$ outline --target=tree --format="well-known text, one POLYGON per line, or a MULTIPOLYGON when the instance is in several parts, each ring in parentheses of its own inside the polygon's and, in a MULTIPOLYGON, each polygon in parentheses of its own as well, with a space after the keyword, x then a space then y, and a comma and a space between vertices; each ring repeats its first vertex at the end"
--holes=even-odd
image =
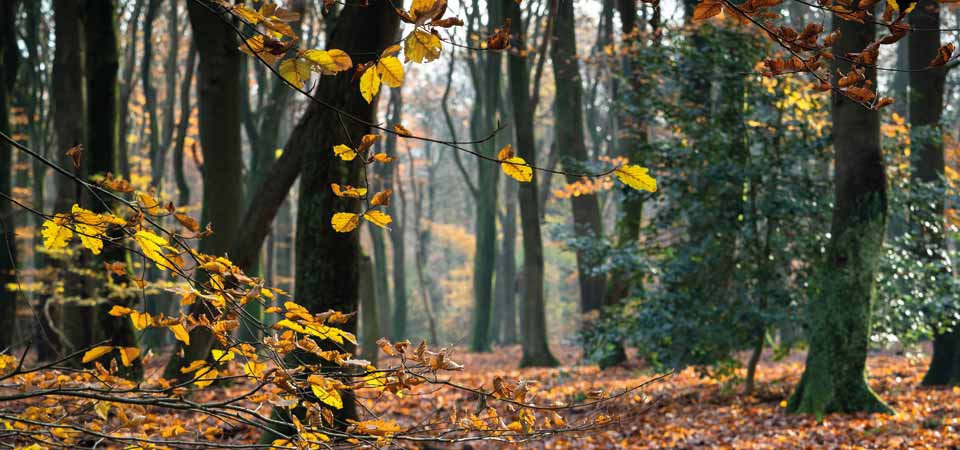
MULTIPOLYGON (((86 148, 90 153, 87 175, 117 173, 119 168, 117 155, 118 143, 117 92, 118 83, 119 55, 115 21, 116 5, 113 0, 87 0, 82 11, 86 92, 86 148)), ((138 347, 137 335, 129 318, 111 316, 109 312, 113 306, 129 307, 137 298, 127 293, 111 294, 100 285, 96 285, 84 295, 95 298, 106 297, 106 301, 99 302, 96 311, 99 337, 106 337, 117 347, 138 347)), ((125 248, 109 244, 104 246, 100 259, 92 263, 101 268, 104 262, 126 261, 127 255, 125 248)), ((111 202, 96 198, 88 198, 89 208, 96 212, 107 212, 113 208, 111 202)), ((129 367, 122 370, 132 379, 141 379, 143 370, 142 361, 138 359, 129 367)), ((112 274, 106 274, 108 284, 121 284, 129 282, 126 278, 112 274)))
MULTIPOLYGON (((9 115, 11 94, 16 78, 20 56, 17 46, 15 20, 19 0, 13 0, 0 3, 0 131, 8 135, 10 124, 9 115)), ((0 235, 0 282, 3 286, 16 282, 16 252, 13 208, 9 199, 12 192, 12 149, 9 143, 3 142, 0 146, 0 195, 7 197, 0 201, 0 217, 2 228, 0 235)), ((0 315, 8 320, 10 325, 0 327, 0 348, 9 348, 14 342, 16 329, 14 325, 18 293, 12 290, 4 289, 0 296, 0 315)))
MULTIPOLYGON (((204 161, 201 223, 213 225, 214 234, 200 240, 200 252, 215 255, 225 254, 236 240, 244 203, 244 189, 235 182, 241 179, 242 170, 240 126, 240 56, 236 34, 230 25, 210 10, 205 2, 191 1, 187 6, 198 57, 197 94, 198 92, 200 142, 204 161)), ((165 370, 165 378, 176 379, 183 377, 178 368, 193 361, 206 359, 210 351, 212 335, 207 327, 197 327, 191 330, 190 346, 179 343, 165 370), (184 351, 184 356, 180 358, 180 346, 184 351)), ((204 301, 191 305, 191 315, 207 315, 204 301)))
MULTIPOLYGON (((398 218, 393 225, 393 230, 389 235, 391 243, 392 255, 393 305, 391 335, 397 341, 407 338, 407 308, 406 265, 405 222, 406 204, 402 211, 398 205, 403 196, 399 181, 399 174, 395 166, 388 166, 377 169, 381 177, 383 190, 397 190, 398 194, 386 208, 387 213, 392 217, 398 218)), ((391 89, 388 105, 388 121, 392 123, 401 123, 403 107, 402 88, 391 89)), ((397 148, 397 137, 391 133, 385 137, 384 151, 391 157, 398 157, 397 148)))
MULTIPOLYGON (((933 186, 938 192, 943 190, 945 165, 943 135, 940 123, 943 111, 944 87, 947 69, 943 66, 929 66, 937 58, 940 48, 940 4, 931 0, 918 1, 914 10, 907 18, 914 29, 907 38, 907 50, 910 68, 925 68, 909 72, 909 117, 911 128, 911 143, 915 156, 912 160, 914 184, 933 186)), ((915 211, 921 212, 912 226, 920 237, 916 247, 916 259, 933 259, 943 265, 950 264, 944 260, 946 248, 944 210, 944 197, 940 195, 933 201, 918 202, 915 211)), ((933 341, 933 354, 929 368, 923 380, 924 385, 960 384, 960 330, 955 326, 951 331, 936 330, 933 341)))
MULTIPOLYGON (((574 173, 584 171, 583 165, 589 158, 584 136, 582 91, 576 45, 573 0, 557 0, 555 13, 554 44, 551 48, 551 58, 553 63, 556 92, 555 110, 556 114, 555 129, 558 150, 562 152, 562 161, 565 171, 574 173)), ((577 249, 577 260, 581 313, 586 314, 600 309, 603 305, 604 277, 591 272, 594 263, 585 249, 577 249)), ((593 193, 570 198, 576 236, 599 237, 604 231, 597 196, 593 193)), ((567 175, 568 184, 577 181, 579 176, 567 175)))
MULTIPOLYGON (((879 112, 869 108, 839 92, 834 92, 832 107, 834 146, 836 151, 835 172, 835 195, 829 243, 810 310, 808 337, 809 349, 804 373, 787 406, 788 412, 822 415, 831 412, 889 412, 893 411, 868 386, 865 376, 867 351, 870 339, 870 324, 874 290, 875 275, 884 237, 887 213, 887 184, 884 161, 880 144, 879 112)), ((858 23, 833 16, 833 28, 841 33, 833 46, 833 53, 838 55, 859 52, 874 41, 876 33, 873 25, 858 23)), ((866 80, 876 81, 876 70, 870 67, 857 67, 847 61, 837 59, 832 62, 833 83, 839 82, 840 74, 861 69, 866 80)))
MULTIPOLYGON (((551 353, 547 341, 547 328, 543 287, 544 269, 543 245, 540 225, 538 185, 536 180, 529 183, 522 183, 518 188, 518 197, 523 249, 523 278, 521 314, 521 336, 523 356, 520 363, 521 367, 542 366, 554 366, 558 363, 551 353)), ((511 53, 508 59, 509 92, 513 108, 518 155, 530 162, 537 162, 536 145, 534 131, 534 113, 530 90, 530 70, 526 58, 516 53, 511 53)), ((512 22, 516 24, 518 31, 514 36, 514 48, 525 48, 526 40, 520 6, 511 0, 504 0, 503 4, 512 22)))

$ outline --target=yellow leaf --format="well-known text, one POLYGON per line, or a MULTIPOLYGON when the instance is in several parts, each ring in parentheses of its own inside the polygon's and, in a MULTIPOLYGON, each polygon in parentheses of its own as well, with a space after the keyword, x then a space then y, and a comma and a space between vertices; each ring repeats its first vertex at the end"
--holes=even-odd
POLYGON ((382 228, 385 228, 392 222, 392 218, 387 214, 381 211, 377 210, 371 210, 363 214, 364 219, 382 228))
POLYGON ((635 165, 624 165, 615 169, 615 174, 620 181, 634 189, 639 190, 643 190, 651 192, 656 192, 657 188, 657 184, 656 180, 648 174, 649 169, 635 165))
POLYGON ((336 196, 340 197, 357 198, 361 198, 366 195, 368 189, 364 188, 355 188, 351 186, 347 185, 342 187, 336 183, 332 183, 331 186, 332 190, 336 196))
POLYGON ((408 35, 404 42, 404 54, 407 61, 411 61, 419 63, 429 62, 438 58, 441 52, 442 46, 439 36, 416 28, 413 32, 408 35))
POLYGON ((326 74, 334 74, 349 69, 352 65, 352 61, 348 55, 341 50, 329 50, 329 51, 314 49, 303 51, 302 55, 305 59, 314 64, 318 67, 320 72, 326 74))
POLYGON ((380 76, 377 72, 377 66, 370 66, 362 75, 360 81, 360 91, 363 98, 369 103, 371 103, 374 96, 378 94, 380 87, 380 76))
POLYGON ((142 313, 135 311, 130 311, 130 317, 131 321, 135 329, 139 331, 152 325, 153 320, 150 314, 146 312, 142 313))
POLYGON ((385 164, 393 162, 396 158, 391 157, 386 154, 381 152, 374 155, 373 156, 373 160, 377 161, 378 162, 385 163, 385 164))
POLYGON ((135 311, 130 308, 118 305, 114 305, 108 313, 110 316, 120 317, 128 315, 135 311))
POLYGON ((309 375, 307 382, 311 385, 311 389, 314 394, 319 400, 328 405, 337 409, 341 409, 343 406, 342 399, 339 392, 335 389, 331 387, 331 383, 320 375, 309 375))
POLYGON ((401 124, 394 124, 393 127, 394 132, 395 132, 399 135, 408 137, 413 135, 412 134, 407 128, 406 128, 401 124))
POLYGON ((169 243, 163 238, 149 231, 143 230, 138 230, 134 236, 134 238, 140 246, 142 251, 145 256, 155 262, 155 263, 160 270, 173 269, 174 267, 172 263, 162 252, 162 248, 169 243))
POLYGON ((190 337, 188 332, 182 324, 175 324, 168 327, 174 335, 176 339, 182 342, 186 345, 190 345, 190 337))
POLYGON ((140 353, 140 349, 136 347, 125 347, 123 348, 119 348, 121 359, 122 364, 126 367, 130 367, 134 361, 139 357, 140 353))
POLYGON ((205 360, 196 360, 187 366, 180 369, 180 372, 184 374, 189 373, 196 371, 201 368, 206 366, 207 364, 205 360))
POLYGON ((104 401, 99 401, 94 405, 94 409, 97 415, 103 420, 107 420, 109 416, 109 411, 113 403, 104 401))
POLYGON ((220 373, 216 369, 210 368, 206 368, 204 369, 198 370, 194 378, 194 384, 199 388, 204 388, 208 386, 214 382, 220 373))
POLYGON ((326 52, 332 59, 334 63, 340 71, 348 70, 353 66, 353 62, 348 54, 342 50, 336 49, 331 49, 326 52))
POLYGON ((504 161, 511 158, 515 156, 515 153, 512 148, 512 145, 508 144, 502 147, 498 153, 498 160, 504 161))
POLYGON ((351 161, 356 158, 357 154, 355 150, 346 145, 342 144, 337 144, 333 149, 335 155, 339 156, 342 160, 347 161, 351 161))
MULTIPOLYGON (((152 196, 146 193, 138 193, 138 197, 140 205, 152 216, 158 216, 163 214, 163 209, 162 209, 159 201, 152 196)), ((74 206, 76 209, 77 207, 75 204, 74 206)))
POLYGON ((342 212, 334 214, 331 220, 331 224, 335 231, 343 233, 350 232, 357 228, 359 221, 359 215, 352 213, 344 213, 342 212))
POLYGON ((900 11, 900 7, 897 1, 898 0, 887 0, 887 4, 895 11, 899 12, 900 11))
POLYGON ((244 373, 249 377, 257 379, 262 379, 264 373, 266 369, 266 364, 260 363, 254 360, 248 360, 243 366, 244 373))
POLYGON ((399 87, 402 85, 404 78, 404 70, 400 61, 394 56, 388 56, 380 59, 377 65, 377 70, 382 79, 382 82, 388 86, 394 88, 399 87))
POLYGON ((401 431, 401 427, 396 422, 380 419, 361 421, 356 421, 348 419, 355 429, 355 431, 361 434, 381 436, 390 436, 401 431))
POLYGON ((304 60, 299 58, 293 58, 282 61, 278 69, 281 76, 291 84, 299 89, 303 88, 305 82, 309 80, 310 76, 310 62, 304 60))
POLYGON ((212 357, 215 362, 223 363, 234 359, 235 355, 234 351, 225 351, 217 349, 212 349, 211 352, 212 357))
POLYGON ((55 250, 65 248, 73 236, 73 232, 66 226, 69 221, 68 215, 63 214, 56 214, 53 220, 45 220, 42 226, 44 228, 41 233, 43 238, 45 248, 49 250, 55 250))
POLYGON ((258 12, 244 5, 237 5, 232 8, 233 12, 243 20, 253 25, 257 24, 263 19, 262 15, 258 12))
POLYGON ((511 157, 501 162, 501 167, 504 173, 518 181, 523 182, 531 182, 533 175, 533 170, 526 162, 523 158, 517 157, 511 157))
POLYGON ((82 358, 82 363, 85 364, 98 359, 104 355, 112 351, 113 347, 109 346, 96 346, 85 352, 82 358))

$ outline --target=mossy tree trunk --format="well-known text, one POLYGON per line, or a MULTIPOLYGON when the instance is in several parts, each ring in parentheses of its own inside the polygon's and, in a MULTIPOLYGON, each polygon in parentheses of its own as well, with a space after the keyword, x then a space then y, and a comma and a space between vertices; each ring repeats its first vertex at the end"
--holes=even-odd
MULTIPOLYGON (((867 385, 865 368, 869 342, 875 276, 884 238, 887 213, 887 184, 883 157, 881 149, 879 112, 865 107, 835 92, 832 101, 832 111, 835 152, 835 198, 831 228, 831 237, 821 271, 818 290, 811 302, 808 339, 809 345, 805 371, 787 407, 788 412, 814 414, 819 417, 832 412, 893 412, 867 385)), ((859 51, 874 41, 876 32, 872 24, 859 24, 833 17, 833 28, 843 34, 833 47, 834 54, 841 55, 859 51)), ((832 71, 835 84, 838 80, 837 69, 845 73, 851 69, 849 62, 835 60, 832 71)), ((867 79, 876 84, 876 71, 867 69, 867 79)))

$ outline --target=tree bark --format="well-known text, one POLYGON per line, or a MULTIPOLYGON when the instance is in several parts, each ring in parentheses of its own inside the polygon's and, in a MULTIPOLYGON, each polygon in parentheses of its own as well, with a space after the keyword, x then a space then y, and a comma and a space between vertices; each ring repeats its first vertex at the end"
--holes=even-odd
MULTIPOLYGON (((911 128, 911 141, 913 152, 912 186, 928 186, 943 189, 945 165, 943 134, 940 123, 943 111, 944 89, 946 71, 945 67, 933 67, 926 70, 909 72, 909 116, 911 128)), ((940 6, 936 0, 921 0, 908 18, 910 25, 915 28, 907 37, 907 50, 910 68, 927 68, 937 55, 941 44, 941 37, 937 29, 940 25, 940 6)), ((944 198, 940 196, 932 202, 927 199, 916 206, 919 216, 911 226, 920 233, 916 257, 944 267, 950 263, 945 260, 946 243, 944 213, 944 198)), ((922 381, 924 385, 960 384, 960 333, 956 324, 951 331, 935 333, 933 343, 933 354, 929 368, 922 381)))
MULTIPOLYGON (((573 172, 583 171, 582 163, 588 160, 583 127, 583 112, 582 92, 576 46, 574 9, 572 0, 558 0, 557 5, 553 45, 551 51, 556 89, 556 104, 555 134, 558 144, 557 149, 562 152, 562 163, 565 170, 573 172)), ((579 276, 581 312, 585 314, 599 310, 603 303, 603 294, 605 281, 602 276, 590 275, 592 262, 586 251, 580 250, 577 253, 577 265, 579 276)), ((602 222, 597 195, 591 194, 572 197, 571 202, 575 232, 577 236, 592 237, 599 237, 603 231, 602 222)), ((567 176, 567 182, 575 182, 579 177, 567 176)))
POLYGON ((180 95, 179 102, 180 116, 178 122, 173 154, 174 174, 178 192, 177 202, 178 206, 186 206, 190 204, 191 190, 184 171, 184 164, 185 142, 189 124, 189 120, 192 114, 192 88, 197 54, 196 45, 191 43, 185 66, 185 73, 180 85, 180 95))
MULTIPOLYGON (((557 366, 557 361, 550 352, 547 337, 547 329, 543 286, 544 270, 543 247, 540 223, 538 182, 535 178, 529 183, 521 183, 518 187, 518 197, 523 249, 523 271, 521 296, 523 300, 520 327, 522 347, 521 367, 544 366, 557 366)), ((537 161, 534 127, 534 113, 530 90, 530 71, 526 58, 512 52, 508 58, 509 89, 513 107, 517 148, 517 154, 532 164, 537 161)), ((520 26, 522 22, 520 6, 512 0, 502 0, 512 22, 520 26)), ((521 32, 514 35, 516 48, 524 48, 526 36, 521 32)))
MULTIPOLYGON (((382 167, 381 175, 383 182, 382 190, 393 189, 395 195, 391 197, 391 202, 386 208, 387 214, 394 218, 391 231, 389 235, 391 241, 392 255, 393 304, 392 325, 391 329, 393 339, 397 341, 407 339, 407 309, 406 266, 405 226, 404 213, 407 209, 405 204, 401 212, 400 205, 403 200, 402 188, 399 183, 396 164, 382 167)), ((402 88, 390 89, 388 122, 394 124, 401 123, 403 105, 402 88)), ((397 149, 397 139, 395 135, 389 134, 384 141, 385 152, 392 157, 398 158, 397 149)))
MULTIPOLYGON (((115 28, 116 3, 112 0, 87 0, 82 11, 85 53, 86 97, 86 155, 89 155, 89 174, 117 173, 118 126, 117 101, 119 58, 117 37, 115 28)), ((137 335, 128 317, 111 317, 108 313, 114 305, 132 307, 136 299, 132 296, 116 296, 98 304, 96 310, 98 322, 97 329, 101 336, 111 340, 111 345, 122 347, 139 347, 137 335)), ((128 258, 124 248, 106 242, 99 258, 92 258, 94 266, 101 266, 104 261, 124 261, 128 258)), ((120 365, 123 376, 133 379, 141 379, 143 374, 142 360, 137 358, 128 369, 120 365)), ((89 209, 99 212, 111 210, 112 205, 90 198, 89 209)), ((129 280, 108 274, 108 282, 123 283, 129 280)), ((98 298, 100 293, 86 292, 90 297, 98 298)), ((115 353, 113 357, 119 364, 119 355, 115 353)), ((101 291, 101 286, 95 286, 95 291, 101 291)))
MULTIPOLYGON (((199 112, 200 143, 203 154, 203 197, 201 223, 213 225, 214 234, 200 240, 198 249, 202 254, 224 255, 236 239, 244 203, 243 186, 235 181, 242 179, 242 169, 239 107, 240 95, 240 54, 238 50, 238 40, 233 29, 203 5, 190 1, 187 7, 199 59, 197 85, 199 112)), ((185 346, 179 342, 165 370, 165 379, 179 379, 183 377, 178 368, 193 361, 207 358, 212 342, 212 333, 207 327, 195 327, 190 332, 191 345, 185 346)), ((191 315, 210 315, 205 302, 196 302, 190 308, 191 315)))
MULTIPOLYGON (((0 132, 10 135, 10 99, 18 71, 19 55, 17 44, 15 21, 19 0, 0 2, 0 111, 0 132)), ((17 259, 15 231, 15 217, 12 203, 6 200, 0 200, 0 220, 2 227, 2 234, 0 244, 0 287, 16 281, 17 259)), ((6 325, 0 328, 0 349, 6 349, 15 344, 16 330, 16 315, 18 292, 4 288, 0 295, 0 314, 6 325)), ((3 141, 0 145, 0 193, 8 197, 12 195, 12 146, 8 143, 3 141)))
MULTIPOLYGON (((360 200, 336 197, 329 188, 331 182, 360 186, 363 182, 361 161, 346 162, 335 156, 331 149, 338 144, 357 143, 370 127, 344 117, 342 126, 337 112, 312 102, 291 135, 286 150, 301 147, 304 153, 296 227, 296 269, 295 298, 312 312, 317 313, 331 309, 343 312, 356 311, 358 304, 358 272, 360 259, 359 232, 336 233, 331 226, 331 218, 335 212, 359 212, 360 200)), ((388 3, 378 2, 364 8, 348 8, 341 13, 327 43, 329 48, 350 49, 354 63, 359 64, 369 61, 396 38, 399 24, 398 17, 388 3)), ((333 105, 371 123, 375 122, 377 97, 369 104, 360 96, 356 84, 351 81, 352 71, 322 78, 318 83, 316 95, 333 105)), ((341 422, 356 415, 354 394, 346 390, 342 394, 344 407, 335 413, 341 422)), ((298 359, 308 363, 320 364, 316 357, 300 354, 298 359)), ((356 321, 352 320, 340 328, 350 332, 356 332, 356 321)), ((289 411, 276 409, 272 416, 287 419, 289 411)), ((270 443, 275 436, 270 432, 261 437, 261 442, 270 443)), ((344 346, 346 351, 352 351, 351 346, 344 346)), ((285 433, 289 430, 276 430, 285 433)))
MULTIPOLYGON (((865 366, 869 341, 875 275, 885 232, 887 209, 886 175, 880 141, 879 112, 866 108, 842 95, 833 93, 832 110, 835 151, 835 197, 830 240, 820 276, 819 289, 812 300, 808 334, 809 346, 805 371, 787 407, 787 412, 815 414, 819 417, 831 412, 893 412, 867 385, 865 366)), ((834 15, 833 28, 842 34, 833 47, 833 53, 839 55, 860 51, 874 41, 876 33, 873 25, 844 21, 834 15)), ((838 80, 837 69, 845 73, 852 68, 846 61, 834 60, 832 71, 835 84, 838 80)), ((866 69, 867 78, 876 86, 876 70, 866 69)))

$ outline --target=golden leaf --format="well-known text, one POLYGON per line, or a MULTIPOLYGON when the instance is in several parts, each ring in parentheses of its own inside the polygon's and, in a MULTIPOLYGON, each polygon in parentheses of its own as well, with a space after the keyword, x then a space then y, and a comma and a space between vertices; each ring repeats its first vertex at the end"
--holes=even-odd
POLYGON ((377 72, 377 66, 371 66, 363 72, 360 81, 360 89, 362 97, 369 103, 371 103, 374 96, 378 94, 380 87, 380 76, 377 72))
POLYGON ((363 217, 368 221, 381 228, 385 228, 392 222, 392 218, 387 214, 381 211, 377 210, 371 210, 364 213, 363 217))
POLYGON ((187 366, 180 369, 180 372, 184 374, 193 372, 203 367, 207 366, 206 360, 195 360, 187 366))
POLYGON ((441 53, 442 45, 439 36, 416 28, 413 32, 408 35, 404 42, 404 53, 406 61, 412 61, 418 63, 430 62, 437 59, 441 53))
POLYGON ((648 174, 649 169, 635 165, 624 165, 615 169, 615 174, 620 181, 634 189, 639 190, 643 190, 651 192, 656 192, 657 188, 657 184, 656 180, 648 174))
POLYGON ((533 177, 533 170, 526 162, 523 158, 514 156, 506 159, 501 163, 502 171, 509 176, 520 182, 530 182, 533 177))
POLYGON ((335 155, 339 156, 342 160, 347 161, 352 161, 357 156, 357 152, 353 149, 346 145, 342 144, 337 144, 333 149, 335 155))
POLYGON ((357 214, 340 212, 333 215, 331 223, 335 231, 343 233, 350 232, 357 228, 359 221, 359 217, 357 214))
POLYGON ((182 342, 186 345, 190 345, 190 337, 188 332, 182 324, 176 324, 168 326, 168 327, 174 335, 177 340, 182 342))
POLYGON ((227 351, 216 349, 212 349, 211 354, 214 361, 220 363, 226 362, 234 359, 235 355, 234 351, 227 351))
POLYGON ((382 79, 382 82, 388 86, 394 88, 400 87, 402 85, 404 78, 404 69, 399 59, 394 56, 388 56, 380 59, 377 64, 377 69, 378 73, 382 79))
POLYGON ((168 242, 163 238, 149 231, 144 230, 140 230, 135 233, 134 238, 139 245, 144 255, 149 259, 155 262, 156 266, 162 270, 173 269, 172 258, 169 258, 162 253, 162 249, 168 245, 168 242))
POLYGON ((282 77, 292 85, 299 89, 303 88, 305 82, 309 80, 311 67, 309 62, 299 58, 291 58, 281 62, 278 71, 282 77))
POLYGON ((389 156, 385 153, 381 153, 374 154, 373 156, 373 160, 378 162, 385 163, 390 163, 397 159, 389 156))
POLYGON ((210 368, 206 368, 197 371, 194 378, 194 384, 199 388, 204 388, 208 386, 214 382, 220 373, 216 369, 210 368))
POLYGON ((82 363, 85 364, 98 359, 104 355, 112 351, 113 347, 109 346, 96 346, 85 352, 82 358, 82 363))
POLYGON ((74 233, 66 226, 69 221, 67 214, 56 214, 53 220, 45 220, 43 224, 43 229, 41 233, 43 238, 45 248, 49 250, 55 250, 65 248, 69 243, 74 233))
POLYGON ((345 184, 342 188, 339 184, 335 183, 331 183, 331 188, 335 195, 339 197, 356 198, 361 198, 366 195, 368 189, 364 188, 356 188, 345 184))
POLYGON ((307 380, 311 387, 311 389, 314 394, 319 400, 328 405, 337 409, 341 409, 343 406, 342 400, 339 391, 331 387, 331 382, 323 377, 318 375, 310 375, 307 380))
POLYGON ((126 367, 130 367, 135 359, 136 360, 140 354, 140 349, 136 347, 125 347, 119 348, 122 364, 126 367))
POLYGON ((141 313, 137 311, 131 311, 129 315, 132 323, 135 329, 139 331, 151 326, 153 323, 153 319, 149 312, 145 312, 141 313))

